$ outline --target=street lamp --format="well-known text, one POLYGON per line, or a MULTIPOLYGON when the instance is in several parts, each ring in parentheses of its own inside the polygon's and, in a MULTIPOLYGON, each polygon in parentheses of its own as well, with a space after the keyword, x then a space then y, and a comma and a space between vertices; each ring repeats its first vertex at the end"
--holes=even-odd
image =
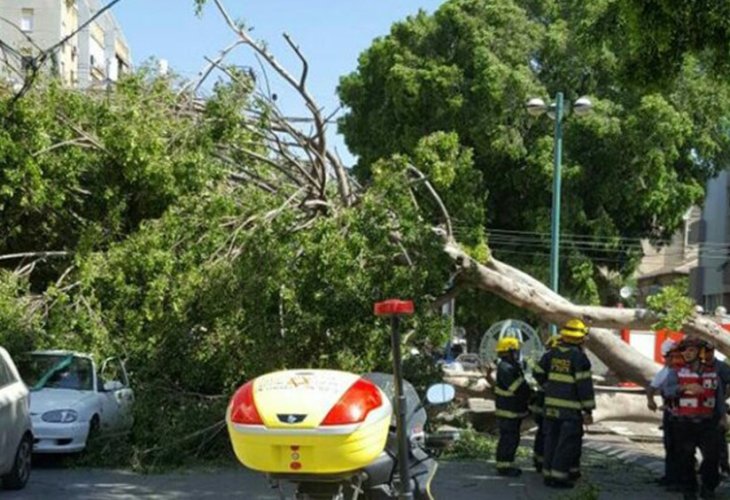
MULTIPOLYGON (((561 201, 561 172, 562 150, 562 122, 564 115, 563 92, 557 92, 554 104, 547 105, 541 98, 531 98, 526 105, 528 113, 533 116, 538 117, 546 112, 555 123, 554 132, 554 170, 551 223, 550 285, 554 292, 558 293, 559 259, 560 211, 561 201)), ((576 115, 581 116, 588 114, 592 108, 592 102, 586 97, 581 97, 573 103, 572 110, 576 115)), ((551 324, 551 334, 555 335, 557 331, 556 325, 551 324)))

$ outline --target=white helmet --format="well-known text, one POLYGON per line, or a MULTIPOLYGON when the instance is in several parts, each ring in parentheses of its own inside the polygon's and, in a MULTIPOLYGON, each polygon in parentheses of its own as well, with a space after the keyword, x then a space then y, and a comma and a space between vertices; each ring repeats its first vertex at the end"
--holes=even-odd
POLYGON ((662 356, 666 357, 671 349, 675 347, 675 343, 672 339, 667 339, 662 343, 661 348, 661 352, 662 356))

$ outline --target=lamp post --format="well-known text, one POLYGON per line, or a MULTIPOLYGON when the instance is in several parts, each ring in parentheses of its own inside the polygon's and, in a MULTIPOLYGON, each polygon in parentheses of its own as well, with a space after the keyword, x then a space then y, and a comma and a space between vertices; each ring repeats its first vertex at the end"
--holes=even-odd
MULTIPOLYGON (((554 120, 554 165, 551 222, 550 282, 551 289, 558 294, 559 288, 559 250, 560 228, 561 193, 562 132, 562 122, 564 115, 564 98, 562 92, 557 92, 554 104, 548 105, 540 98, 533 98, 528 101, 526 106, 529 114, 537 117, 547 112, 548 116, 554 120)), ((592 109, 592 102, 586 97, 581 97, 573 103, 573 111, 576 115, 581 116, 587 114, 592 109)), ((557 334, 557 328, 555 324, 550 325, 551 336, 557 334)))

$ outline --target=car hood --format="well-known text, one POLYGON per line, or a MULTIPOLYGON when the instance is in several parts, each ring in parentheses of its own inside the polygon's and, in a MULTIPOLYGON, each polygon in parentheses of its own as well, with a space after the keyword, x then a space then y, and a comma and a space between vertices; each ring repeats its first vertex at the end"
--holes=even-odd
POLYGON ((94 391, 81 391, 66 389, 55 389, 45 388, 31 393, 31 413, 36 414, 41 414, 51 410, 73 409, 77 409, 93 400, 95 396, 94 391))

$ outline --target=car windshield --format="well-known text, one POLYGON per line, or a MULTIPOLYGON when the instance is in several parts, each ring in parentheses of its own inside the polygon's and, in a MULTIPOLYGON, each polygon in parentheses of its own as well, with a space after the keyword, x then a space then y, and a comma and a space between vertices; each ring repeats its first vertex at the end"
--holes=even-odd
POLYGON ((19 360, 18 367, 22 377, 27 386, 34 390, 39 390, 43 388, 63 389, 87 391, 93 390, 93 370, 91 361, 87 358, 63 354, 54 355, 42 354, 32 354, 19 360))

